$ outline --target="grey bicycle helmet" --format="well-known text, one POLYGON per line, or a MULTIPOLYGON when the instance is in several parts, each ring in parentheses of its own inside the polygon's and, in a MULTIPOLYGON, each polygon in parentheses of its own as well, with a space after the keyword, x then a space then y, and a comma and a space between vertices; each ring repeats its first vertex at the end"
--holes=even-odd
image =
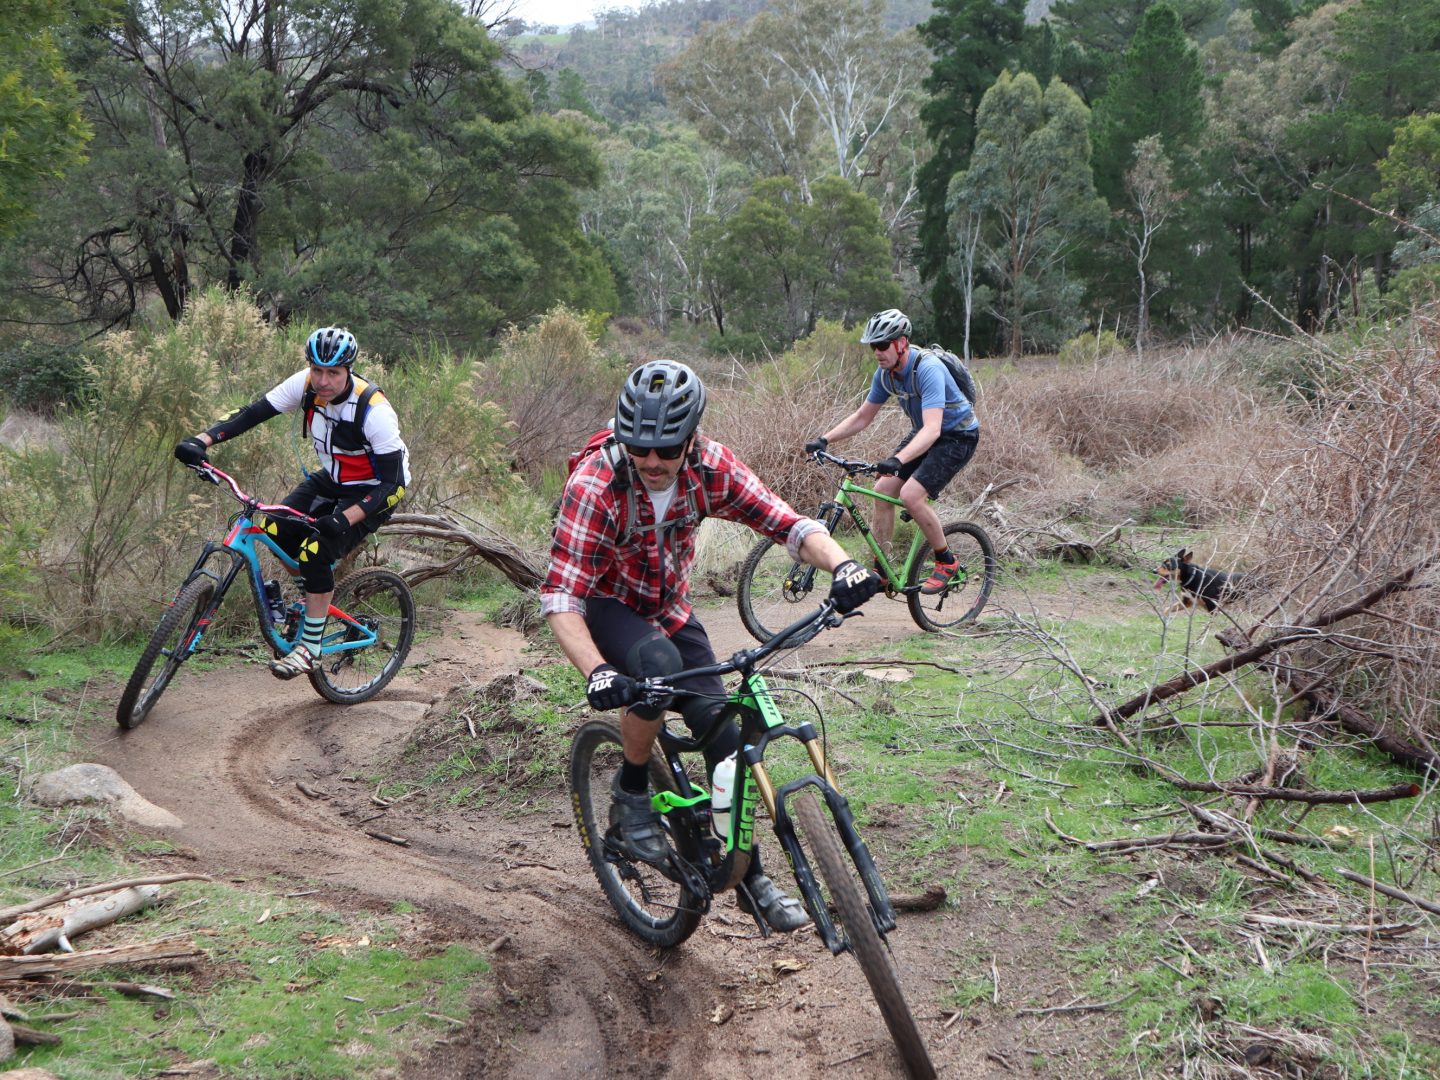
POLYGON ((862 345, 885 344, 901 336, 909 338, 912 332, 912 325, 907 316, 898 309, 890 308, 876 313, 870 317, 860 339, 862 345))
POLYGON ((358 355, 358 344, 354 336, 348 330, 338 327, 324 327, 314 331, 307 340, 305 348, 306 360, 310 363, 322 367, 351 366, 358 355))
POLYGON ((704 387, 697 375, 687 365, 667 360, 652 360, 631 371, 618 396, 614 426, 618 442, 643 449, 672 446, 682 443, 697 430, 706 404, 704 387))

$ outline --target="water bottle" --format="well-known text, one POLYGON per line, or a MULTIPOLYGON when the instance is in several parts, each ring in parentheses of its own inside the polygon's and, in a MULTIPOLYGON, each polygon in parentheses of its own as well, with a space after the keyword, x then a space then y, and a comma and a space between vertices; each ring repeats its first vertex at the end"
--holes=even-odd
POLYGON ((716 834, 722 839, 728 839, 730 828, 730 811, 733 801, 733 791, 738 757, 733 753, 716 764, 712 777, 712 826, 716 834))
POLYGON ((265 582, 265 593, 269 616, 272 624, 281 625, 286 621, 286 609, 280 584, 277 580, 272 579, 265 582))

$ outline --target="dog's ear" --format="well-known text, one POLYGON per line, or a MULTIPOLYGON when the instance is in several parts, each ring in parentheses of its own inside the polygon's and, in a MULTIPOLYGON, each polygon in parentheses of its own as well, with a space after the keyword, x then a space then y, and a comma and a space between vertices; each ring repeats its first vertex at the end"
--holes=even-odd
POLYGON ((1182 563, 1188 563, 1193 561, 1193 550, 1188 550, 1182 549, 1179 556, 1182 563))

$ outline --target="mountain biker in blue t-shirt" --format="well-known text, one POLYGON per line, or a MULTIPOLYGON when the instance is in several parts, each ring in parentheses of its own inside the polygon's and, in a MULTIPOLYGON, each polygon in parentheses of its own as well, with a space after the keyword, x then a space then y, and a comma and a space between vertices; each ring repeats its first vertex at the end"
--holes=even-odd
MULTIPOLYGON (((805 444, 807 454, 826 449, 831 442, 851 437, 868 427, 887 400, 894 395, 907 414, 913 428, 890 457, 876 464, 882 479, 876 483, 876 490, 901 500, 935 553, 935 569, 920 590, 928 595, 941 592, 959 567, 954 553, 949 551, 941 522, 929 504, 970 460, 978 444, 979 424, 973 408, 942 361, 910 344, 911 322, 900 310, 891 308, 871 316, 859 341, 872 347, 877 365, 866 399, 859 408, 827 432, 805 444)), ((873 523, 874 537, 887 550, 894 530, 894 505, 877 499, 873 523)))

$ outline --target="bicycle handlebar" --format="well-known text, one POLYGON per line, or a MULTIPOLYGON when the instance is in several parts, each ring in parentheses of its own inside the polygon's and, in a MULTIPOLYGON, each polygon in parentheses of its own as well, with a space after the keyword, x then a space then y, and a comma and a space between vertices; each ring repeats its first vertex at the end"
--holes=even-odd
POLYGON ((823 450, 817 450, 812 453, 813 460, 818 464, 833 464, 842 468, 849 475, 878 475, 876 464, 856 459, 843 458, 823 450))
POLYGON ((228 487, 233 497, 246 508, 247 513, 261 512, 274 516, 285 517, 312 526, 316 523, 314 518, 296 509, 283 504, 269 504, 260 502, 242 490, 235 479, 206 459, 201 464, 185 466, 195 471, 202 479, 218 486, 228 487))
POLYGON ((669 704, 671 698, 686 691, 671 685, 675 681, 710 675, 723 675, 739 672, 749 673, 762 660, 783 648, 797 648, 807 643, 825 629, 838 626, 849 618, 863 613, 855 611, 843 615, 837 612, 833 601, 827 599, 820 607, 778 632, 762 645, 735 653, 727 661, 640 680, 644 695, 639 703, 662 708, 669 704))

